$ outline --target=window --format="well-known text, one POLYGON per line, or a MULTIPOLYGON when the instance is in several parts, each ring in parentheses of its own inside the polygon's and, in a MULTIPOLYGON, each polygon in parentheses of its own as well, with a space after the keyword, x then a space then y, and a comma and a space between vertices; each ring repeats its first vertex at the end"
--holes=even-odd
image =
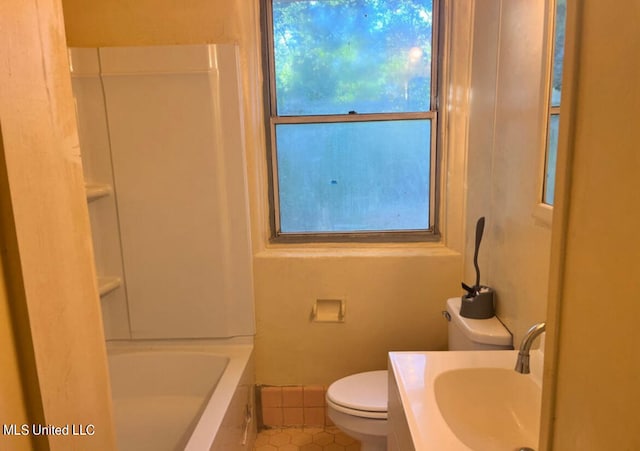
POLYGON ((556 0, 554 17, 552 61, 551 66, 552 71, 548 115, 547 150, 546 154, 545 173, 543 192, 543 202, 549 205, 553 205, 553 201, 555 188, 555 174, 558 139, 558 134, 560 118, 560 110, 562 75, 564 51, 565 24, 566 18, 566 0, 556 0))
POLYGON ((382 240, 418 240, 436 236, 435 200, 437 117, 437 0, 265 0, 268 67, 268 92, 273 238, 281 240, 323 241, 382 240))

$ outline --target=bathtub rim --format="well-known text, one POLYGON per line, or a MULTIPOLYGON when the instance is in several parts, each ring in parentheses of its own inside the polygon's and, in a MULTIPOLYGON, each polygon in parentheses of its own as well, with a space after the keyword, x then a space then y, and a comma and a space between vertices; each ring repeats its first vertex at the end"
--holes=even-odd
POLYGON ((206 405, 196 425, 187 442, 184 451, 198 451, 209 450, 213 444, 236 390, 252 356, 254 346, 252 337, 232 337, 234 338, 220 339, 131 340, 113 340, 107 341, 107 354, 123 354, 137 352, 182 352, 202 352, 229 358, 228 363, 213 392, 207 401, 206 405))

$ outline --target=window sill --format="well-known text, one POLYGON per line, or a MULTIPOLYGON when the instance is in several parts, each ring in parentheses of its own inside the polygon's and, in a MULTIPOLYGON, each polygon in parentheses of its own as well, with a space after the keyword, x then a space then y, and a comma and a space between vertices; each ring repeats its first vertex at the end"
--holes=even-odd
POLYGON ((349 257, 434 257, 460 256, 459 252, 453 250, 440 243, 380 243, 376 244, 366 243, 344 243, 338 244, 334 243, 316 244, 305 245, 301 244, 292 245, 272 244, 255 254, 256 258, 264 259, 273 258, 316 258, 349 257))

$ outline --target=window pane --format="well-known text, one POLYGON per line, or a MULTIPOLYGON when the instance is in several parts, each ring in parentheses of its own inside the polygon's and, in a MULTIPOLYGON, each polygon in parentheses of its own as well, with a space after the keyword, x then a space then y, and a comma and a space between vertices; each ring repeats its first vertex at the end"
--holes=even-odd
POLYGON ((549 125, 549 131, 547 147, 546 167, 545 172, 544 197, 544 203, 551 205, 553 205, 555 182, 555 176, 558 140, 558 133, 560 116, 556 114, 550 116, 549 125))
POLYGON ((351 111, 359 113, 412 112, 430 110, 432 10, 432 0, 273 0, 273 32, 276 80, 277 114, 281 116, 306 115, 345 114, 351 111))
POLYGON ((429 196, 431 120, 406 120, 402 121, 302 124, 276 125, 276 135, 278 154, 278 175, 281 231, 285 233, 306 232, 337 232, 411 230, 425 230, 429 228, 429 196))
POLYGON ((555 107, 560 106, 561 96, 562 74, 564 51, 565 32, 566 12, 566 0, 556 0, 554 39, 553 66, 551 101, 551 106, 555 107))

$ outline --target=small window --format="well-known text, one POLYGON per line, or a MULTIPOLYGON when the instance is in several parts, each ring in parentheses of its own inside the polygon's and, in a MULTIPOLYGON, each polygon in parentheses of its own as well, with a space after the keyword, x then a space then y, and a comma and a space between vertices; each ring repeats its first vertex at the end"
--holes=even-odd
POLYGON ((418 240, 436 236, 435 199, 437 118, 437 0, 265 0, 268 72, 267 71, 270 148, 271 221, 274 239, 284 241, 418 240))
POLYGON ((564 51, 566 12, 566 0, 556 0, 555 7, 553 35, 553 47, 551 69, 551 82, 548 115, 548 126, 546 160, 543 193, 543 202, 549 205, 553 205, 555 186, 556 158, 557 154, 559 122, 560 122, 560 108, 564 51))

